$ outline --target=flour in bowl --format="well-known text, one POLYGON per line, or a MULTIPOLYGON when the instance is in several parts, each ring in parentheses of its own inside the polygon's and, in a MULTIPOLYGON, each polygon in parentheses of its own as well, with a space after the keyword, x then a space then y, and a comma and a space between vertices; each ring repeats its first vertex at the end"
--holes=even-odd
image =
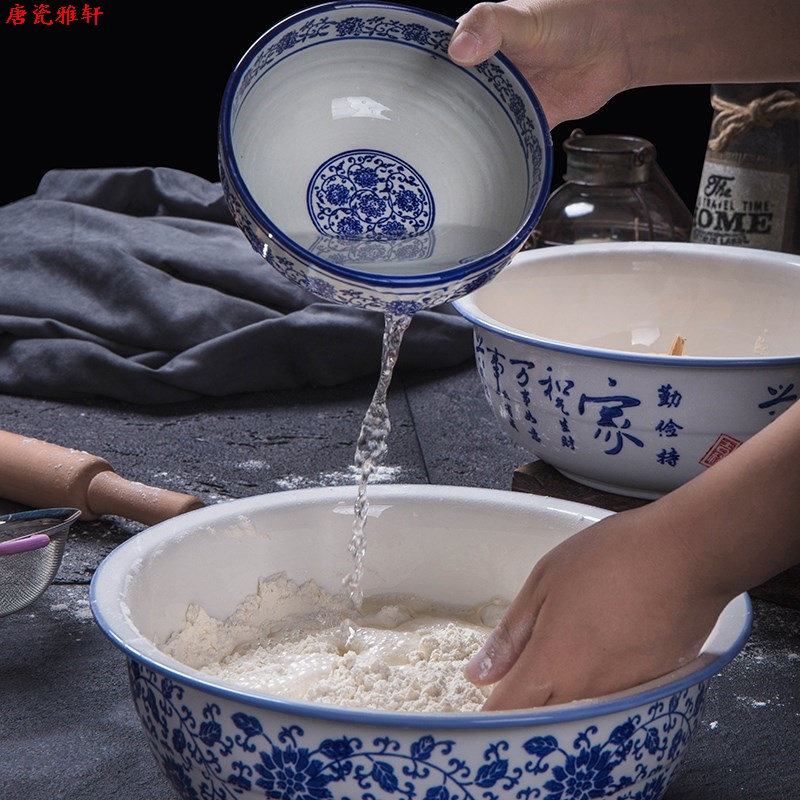
POLYGON ((347 596, 329 594, 312 582, 299 584, 282 575, 260 580, 257 591, 245 599, 229 618, 217 620, 197 606, 189 606, 184 627, 160 647, 174 658, 209 675, 244 688, 320 704, 394 711, 433 712, 473 712, 481 709, 491 689, 475 686, 463 676, 463 666, 478 651, 505 607, 495 600, 469 610, 438 607, 416 598, 366 598, 357 610, 347 596))

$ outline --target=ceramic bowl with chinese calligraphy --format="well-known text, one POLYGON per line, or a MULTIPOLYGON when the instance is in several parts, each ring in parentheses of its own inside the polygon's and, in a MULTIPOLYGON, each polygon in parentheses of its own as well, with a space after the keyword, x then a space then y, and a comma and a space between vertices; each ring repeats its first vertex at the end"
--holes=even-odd
POLYGON ((500 54, 469 70, 452 63, 446 52, 456 22, 432 12, 385 2, 330 3, 303 10, 273 26, 252 45, 231 74, 222 100, 218 144, 222 188, 235 220, 255 250, 278 271, 314 294, 331 301, 404 316, 472 291, 497 273, 523 245, 543 209, 551 181, 552 147, 549 129, 536 96, 514 66, 500 54))
POLYGON ((495 281, 454 305, 473 324, 476 362, 483 388, 500 426, 515 442, 568 477, 593 488, 646 499, 656 498, 701 473, 756 433, 794 402, 800 391, 800 256, 756 249, 682 243, 603 243, 544 248, 522 252, 495 281))
MULTIPOLYGON (((665 793, 701 719, 708 679, 737 655, 748 635, 752 610, 746 595, 740 595, 723 611, 697 659, 666 677, 611 696, 537 709, 508 712, 398 712, 298 701, 221 680, 170 657, 157 645, 183 626, 189 604, 199 604, 210 616, 223 620, 256 588, 259 578, 282 572, 299 582, 312 580, 331 593, 342 593, 342 578, 350 572, 355 487, 326 487, 284 491, 210 506, 153 526, 120 545, 102 562, 92 581, 90 597, 96 620, 127 660, 133 701, 152 750, 165 776, 183 799, 272 797, 365 800, 372 798, 499 798, 570 797, 579 783, 582 797, 659 798, 665 793)), ((449 606, 473 607, 493 598, 511 600, 537 559, 555 545, 610 513, 587 505, 507 491, 450 486, 378 485, 371 487, 363 588, 364 596, 416 596, 449 606)))

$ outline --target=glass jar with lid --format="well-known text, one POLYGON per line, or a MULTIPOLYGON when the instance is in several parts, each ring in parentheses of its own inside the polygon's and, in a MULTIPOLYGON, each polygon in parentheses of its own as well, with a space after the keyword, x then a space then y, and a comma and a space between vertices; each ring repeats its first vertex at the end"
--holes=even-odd
POLYGON ((636 136, 614 135, 587 135, 577 128, 563 144, 567 159, 565 183, 550 195, 533 237, 535 246, 621 241, 689 241, 693 216, 657 163, 655 146, 647 140, 636 136))

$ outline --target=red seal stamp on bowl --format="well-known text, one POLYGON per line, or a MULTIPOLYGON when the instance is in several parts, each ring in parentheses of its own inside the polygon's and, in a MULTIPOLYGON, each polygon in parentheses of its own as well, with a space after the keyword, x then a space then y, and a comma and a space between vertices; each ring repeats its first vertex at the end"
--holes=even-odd
POLYGON ((706 452, 699 463, 704 466, 709 467, 716 463, 741 445, 744 442, 734 437, 724 433, 719 435, 711 447, 706 452))

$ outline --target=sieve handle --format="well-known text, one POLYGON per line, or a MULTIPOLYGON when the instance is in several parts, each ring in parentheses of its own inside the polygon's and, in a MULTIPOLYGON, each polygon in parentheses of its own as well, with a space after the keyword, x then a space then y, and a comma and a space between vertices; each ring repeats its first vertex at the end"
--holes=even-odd
POLYGON ((42 548, 51 543, 48 534, 42 533, 28 536, 14 538, 6 541, 0 542, 0 556, 11 555, 30 551, 42 548))

